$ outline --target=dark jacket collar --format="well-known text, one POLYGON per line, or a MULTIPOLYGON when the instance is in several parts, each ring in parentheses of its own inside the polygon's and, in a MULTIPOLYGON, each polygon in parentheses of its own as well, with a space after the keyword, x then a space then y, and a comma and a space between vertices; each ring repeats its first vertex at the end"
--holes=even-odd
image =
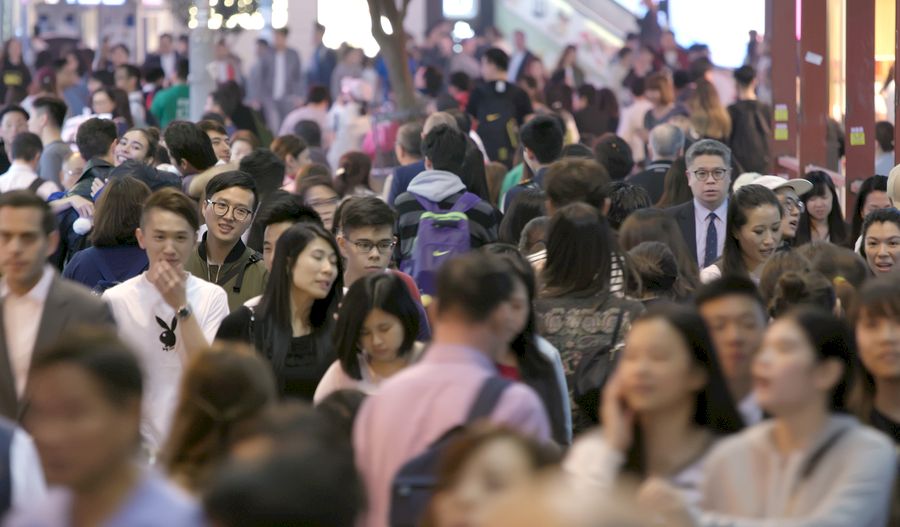
MULTIPOLYGON (((241 259, 246 251, 246 247, 242 240, 239 238, 236 244, 227 256, 222 265, 233 263, 241 259)), ((200 257, 203 262, 207 262, 207 240, 208 232, 203 234, 202 240, 198 245, 198 249, 200 257)))

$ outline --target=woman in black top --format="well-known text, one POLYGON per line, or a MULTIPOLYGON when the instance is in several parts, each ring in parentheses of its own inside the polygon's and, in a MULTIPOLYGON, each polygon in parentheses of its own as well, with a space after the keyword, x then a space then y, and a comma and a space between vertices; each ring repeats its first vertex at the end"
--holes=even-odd
POLYGON ((280 237, 276 245, 272 268, 264 294, 255 308, 243 306, 232 313, 223 321, 216 339, 244 341, 252 344, 272 363, 282 396, 311 400, 319 381, 336 357, 331 343, 335 313, 343 294, 343 267, 335 238, 321 226, 305 223, 293 226, 280 237))
POLYGON ((8 104, 18 104, 27 96, 28 88, 31 83, 31 74, 28 68, 23 62, 21 42, 15 38, 11 38, 5 43, 0 64, 0 106, 8 104))

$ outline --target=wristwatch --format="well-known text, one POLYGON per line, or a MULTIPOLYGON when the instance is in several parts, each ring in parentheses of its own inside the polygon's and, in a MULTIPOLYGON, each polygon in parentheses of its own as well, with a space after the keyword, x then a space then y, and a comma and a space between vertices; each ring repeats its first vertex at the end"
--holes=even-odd
POLYGON ((185 305, 179 308, 176 312, 176 316, 179 320, 183 320, 191 316, 192 311, 189 305, 185 304, 185 305))

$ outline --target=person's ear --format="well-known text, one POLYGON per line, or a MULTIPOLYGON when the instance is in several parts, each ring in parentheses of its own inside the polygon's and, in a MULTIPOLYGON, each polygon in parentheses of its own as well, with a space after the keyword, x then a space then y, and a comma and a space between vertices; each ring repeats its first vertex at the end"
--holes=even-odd
POLYGON ((342 233, 336 236, 336 240, 340 251, 343 257, 347 258, 348 256, 347 251, 348 253, 347 240, 342 233))
POLYGON ((604 199, 604 203, 603 205, 602 212, 604 216, 608 216, 611 206, 611 199, 607 197, 607 198, 604 199))
POLYGON ((135 236, 140 247, 142 249, 146 251, 146 247, 145 243, 144 234, 141 228, 139 226, 135 231, 135 236))

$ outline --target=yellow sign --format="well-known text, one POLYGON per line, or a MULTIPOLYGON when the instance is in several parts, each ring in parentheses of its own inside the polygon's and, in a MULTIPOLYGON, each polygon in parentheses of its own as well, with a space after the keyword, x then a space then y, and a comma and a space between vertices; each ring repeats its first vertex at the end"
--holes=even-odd
POLYGON ((788 121, 788 108, 786 104, 775 104, 774 117, 775 121, 780 122, 784 122, 788 121))
POLYGON ((860 126, 850 127, 850 146, 864 146, 866 141, 864 127, 860 126))
POLYGON ((789 136, 788 132, 788 128, 786 123, 777 123, 775 127, 774 134, 774 139, 777 141, 787 141, 789 136))

